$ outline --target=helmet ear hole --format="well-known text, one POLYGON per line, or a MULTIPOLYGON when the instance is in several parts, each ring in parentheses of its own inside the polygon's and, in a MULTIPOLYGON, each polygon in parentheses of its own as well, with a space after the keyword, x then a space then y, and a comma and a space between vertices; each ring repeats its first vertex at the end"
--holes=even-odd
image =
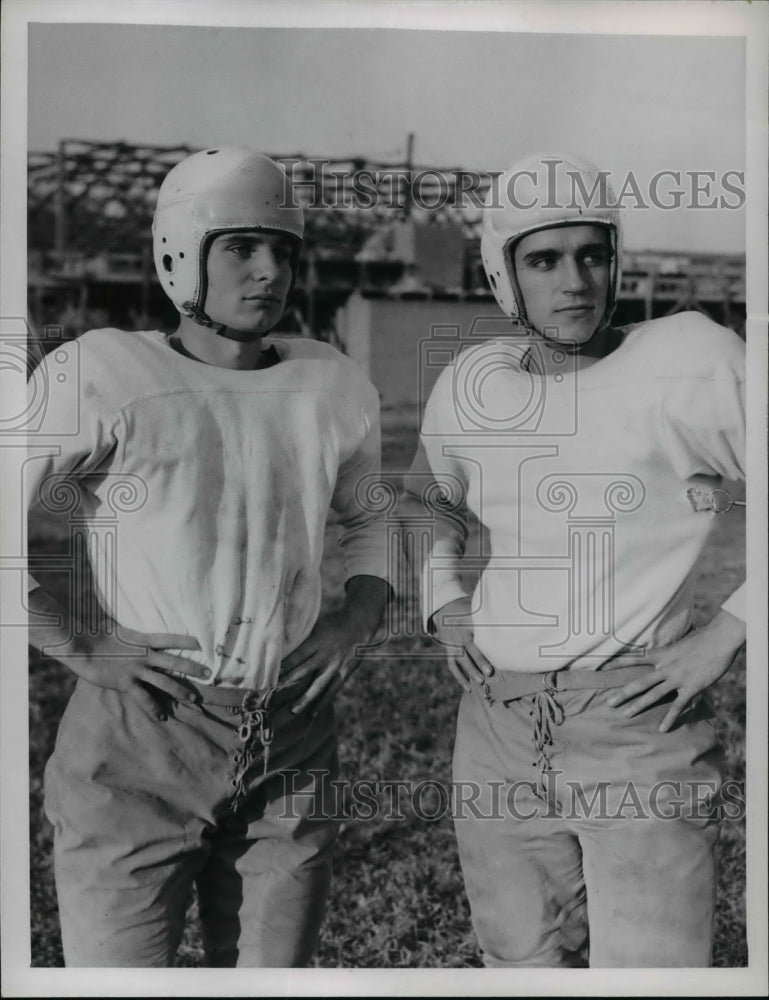
POLYGON ((162 258, 162 265, 165 271, 169 273, 173 271, 174 267, 174 263, 173 258, 170 254, 164 254, 162 258))
POLYGON ((490 283, 492 288, 496 291, 497 289, 497 285, 496 280, 493 274, 492 273, 488 273, 488 279, 490 283))

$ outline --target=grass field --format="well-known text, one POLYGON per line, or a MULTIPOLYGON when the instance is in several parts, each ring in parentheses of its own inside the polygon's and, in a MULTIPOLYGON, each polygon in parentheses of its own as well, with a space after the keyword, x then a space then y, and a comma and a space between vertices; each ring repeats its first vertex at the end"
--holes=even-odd
MULTIPOLYGON (((333 888, 315 965, 322 967, 396 968, 480 967, 480 958, 470 924, 450 818, 446 816, 430 823, 404 808, 404 821, 356 820, 345 824, 337 847, 333 888)), ((419 635, 392 640, 384 655, 367 658, 337 700, 342 770, 347 779, 450 782, 454 721, 459 693, 437 650, 419 635)), ((50 856, 50 829, 42 814, 42 768, 52 749, 57 724, 71 689, 71 679, 62 666, 31 660, 30 701, 32 960, 34 966, 59 966, 62 959, 50 856)), ((744 906, 745 878, 744 821, 725 822, 720 847, 720 871, 714 960, 717 966, 732 967, 747 965, 744 906)), ((744 518, 739 507, 721 519, 701 563, 696 612, 698 621, 705 621, 741 578, 744 564, 744 518)), ((727 749, 728 778, 744 781, 745 711, 744 663, 742 656, 714 691, 721 734, 727 749)), ((413 450, 413 435, 393 425, 385 436, 385 467, 393 473, 407 466, 413 450)), ((176 963, 181 966, 199 966, 202 954, 193 900, 187 932, 176 963)), ((333 553, 327 557, 328 601, 336 599, 340 577, 339 561, 333 553)))

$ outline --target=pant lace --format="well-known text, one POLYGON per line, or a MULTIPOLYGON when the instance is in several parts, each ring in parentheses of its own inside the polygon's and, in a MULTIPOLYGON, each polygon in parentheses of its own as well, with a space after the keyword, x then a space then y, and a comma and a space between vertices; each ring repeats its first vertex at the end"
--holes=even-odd
POLYGON ((536 765, 538 766, 540 787, 543 793, 548 792, 544 780, 544 773, 551 770, 551 756, 553 743, 551 725, 560 725, 564 719, 564 713, 562 708, 555 698, 554 693, 551 689, 546 688, 534 696, 533 717, 533 737, 537 755, 536 765))
POLYGON ((259 753, 263 755, 263 775, 267 774, 269 764, 270 748, 273 737, 272 718, 269 706, 274 691, 270 690, 264 693, 247 692, 240 707, 241 723, 238 729, 238 737, 242 744, 242 748, 233 754, 234 771, 231 777, 231 784, 234 789, 230 810, 235 811, 246 792, 248 772, 259 753))

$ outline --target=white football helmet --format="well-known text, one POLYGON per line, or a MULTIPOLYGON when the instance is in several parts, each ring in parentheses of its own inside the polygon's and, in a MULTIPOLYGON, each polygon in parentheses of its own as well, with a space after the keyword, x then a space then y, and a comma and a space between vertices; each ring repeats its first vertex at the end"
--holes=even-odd
POLYGON ((162 287, 179 311, 207 325, 213 325, 204 312, 206 288, 206 261, 208 246, 212 237, 225 232, 260 229, 288 234, 296 239, 296 251, 292 258, 292 269, 295 278, 299 252, 304 231, 303 211, 298 205, 289 179, 280 165, 262 153, 244 147, 216 147, 192 154, 170 170, 159 189, 152 230, 155 267, 162 287))
POLYGON ((619 280, 622 243, 619 210, 608 179, 608 173, 572 156, 557 154, 538 154, 514 164, 491 185, 484 204, 481 250, 482 261, 495 298, 504 313, 526 325, 527 319, 514 268, 513 252, 515 244, 521 237, 538 230, 569 224, 593 224, 608 227, 612 252, 610 279, 605 312, 600 325, 607 325, 615 308, 619 280))

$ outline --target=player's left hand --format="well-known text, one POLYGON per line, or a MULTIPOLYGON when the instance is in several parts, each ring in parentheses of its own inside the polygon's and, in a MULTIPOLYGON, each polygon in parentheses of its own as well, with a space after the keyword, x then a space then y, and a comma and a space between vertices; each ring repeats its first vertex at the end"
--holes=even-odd
POLYGON ((721 609, 709 624, 664 647, 650 651, 644 662, 653 665, 655 669, 646 676, 630 683, 614 692, 608 700, 609 705, 622 708, 623 714, 628 717, 636 716, 658 702, 667 695, 676 693, 658 731, 667 732, 694 697, 720 679, 730 667, 737 653, 745 641, 745 622, 721 609))
POLYGON ((357 647, 370 642, 378 627, 390 588, 386 582, 374 577, 358 576, 349 581, 344 606, 341 610, 328 613, 320 617, 309 636, 281 662, 281 679, 283 683, 296 682, 312 675, 316 675, 307 689, 292 706, 292 712, 298 714, 312 704, 315 715, 329 703, 360 663, 360 657, 355 655, 357 647))

